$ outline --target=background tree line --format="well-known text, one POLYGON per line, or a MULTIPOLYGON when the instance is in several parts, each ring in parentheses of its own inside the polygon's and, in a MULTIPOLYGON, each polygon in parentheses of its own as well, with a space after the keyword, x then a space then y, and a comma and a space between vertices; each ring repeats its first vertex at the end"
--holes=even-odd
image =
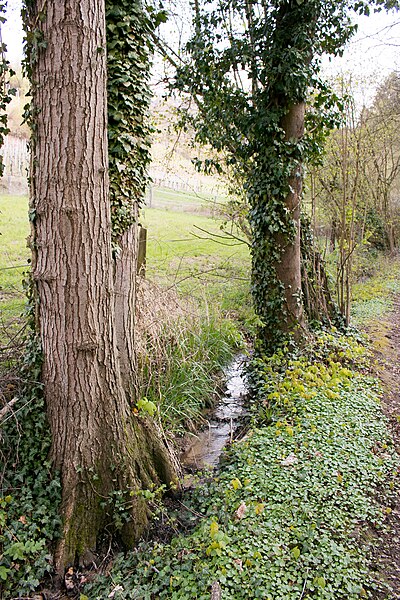
POLYGON ((339 83, 339 93, 343 103, 343 120, 340 126, 331 133, 326 143, 321 163, 312 169, 309 175, 309 194, 314 232, 322 245, 325 256, 335 266, 335 280, 334 285, 338 305, 348 325, 350 321, 351 284, 354 279, 363 275, 363 266, 368 271, 367 263, 371 264, 371 250, 385 251, 393 255, 397 253, 400 233, 400 138, 398 101, 400 89, 399 75, 393 72, 380 86, 371 105, 361 109, 356 107, 350 78, 339 83))

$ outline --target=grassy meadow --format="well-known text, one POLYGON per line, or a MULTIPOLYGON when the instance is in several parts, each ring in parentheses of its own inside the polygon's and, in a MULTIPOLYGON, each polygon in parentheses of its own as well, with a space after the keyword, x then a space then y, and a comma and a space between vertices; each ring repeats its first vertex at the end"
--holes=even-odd
MULTIPOLYGON (((212 234, 221 235, 220 222, 204 214, 210 200, 205 197, 166 190, 155 190, 153 194, 153 203, 166 208, 144 208, 140 222, 148 229, 147 261, 147 278, 167 286, 177 286, 180 292, 192 295, 203 303, 219 301, 223 310, 237 310, 248 291, 249 253, 245 244, 225 242, 219 238, 213 238, 212 234)), ((3 321, 22 313, 24 303, 21 281, 28 264, 29 251, 25 245, 29 230, 27 198, 22 196, 0 196, 0 300, 3 321)))
POLYGON ((19 326, 19 318, 23 311, 25 302, 22 286, 23 273, 27 270, 30 252, 27 246, 26 239, 29 235, 28 202, 26 197, 16 196, 0 196, 0 338, 3 344, 16 332, 19 326))

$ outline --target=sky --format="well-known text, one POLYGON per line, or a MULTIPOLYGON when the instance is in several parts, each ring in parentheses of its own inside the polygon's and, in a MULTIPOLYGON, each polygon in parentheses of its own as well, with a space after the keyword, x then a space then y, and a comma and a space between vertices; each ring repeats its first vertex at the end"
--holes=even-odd
MULTIPOLYGON (((359 30, 357 34, 349 44, 342 59, 336 58, 331 61, 324 60, 323 64, 325 73, 329 78, 351 71, 353 80, 357 82, 360 90, 358 94, 365 95, 366 104, 377 86, 392 70, 400 70, 400 12, 387 14, 383 12, 371 15, 371 17, 358 17, 359 30)), ((23 35, 20 14, 21 0, 8 0, 8 11, 6 24, 2 26, 2 38, 7 47, 9 60, 14 65, 20 62, 23 53, 22 46, 23 35)))

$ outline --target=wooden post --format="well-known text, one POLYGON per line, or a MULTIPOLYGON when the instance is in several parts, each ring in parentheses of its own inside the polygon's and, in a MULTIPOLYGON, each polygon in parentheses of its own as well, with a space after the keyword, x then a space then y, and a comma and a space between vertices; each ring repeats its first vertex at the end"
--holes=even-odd
POLYGON ((147 229, 141 226, 140 225, 138 229, 139 233, 138 253, 137 266, 137 274, 145 277, 146 263, 147 238, 147 229))

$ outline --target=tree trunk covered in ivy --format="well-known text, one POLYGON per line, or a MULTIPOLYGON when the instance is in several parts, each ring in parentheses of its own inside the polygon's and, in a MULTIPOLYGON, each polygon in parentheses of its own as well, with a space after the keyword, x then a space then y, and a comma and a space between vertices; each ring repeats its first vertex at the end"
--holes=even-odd
MULTIPOLYGON (((249 217, 252 229, 252 288, 255 310, 261 320, 259 339, 262 347, 273 348, 284 340, 288 334, 293 334, 297 340, 304 336, 305 324, 302 295, 300 232, 300 210, 302 190, 302 167, 300 162, 293 165, 290 157, 285 166, 286 181, 275 182, 276 175, 272 173, 263 197, 256 194, 249 196, 252 206, 249 217), (275 183, 276 187, 271 190, 271 183, 275 183)), ((288 109, 280 124, 284 133, 284 141, 295 146, 300 141, 304 133, 304 114, 305 106, 304 102, 292 106, 288 109)))
POLYGON ((114 259, 116 331, 118 347, 124 384, 132 395, 136 376, 134 342, 134 325, 138 247, 138 216, 148 180, 147 169, 150 162, 150 139, 149 112, 150 96, 148 85, 150 62, 149 34, 152 29, 152 23, 144 12, 141 2, 129 0, 106 0, 106 19, 108 79, 107 84, 110 194, 114 259))
POLYGON ((305 105, 308 83, 299 73, 300 68, 305 72, 311 61, 315 27, 318 17, 318 8, 314 5, 308 9, 296 1, 281 2, 276 12, 271 44, 271 55, 265 96, 269 105, 263 109, 273 115, 271 133, 267 135, 261 157, 267 156, 269 176, 265 186, 264 198, 260 199, 257 193, 250 197, 252 205, 250 220, 253 234, 252 255, 252 289, 256 313, 260 318, 259 342, 262 347, 272 350, 291 334, 298 340, 305 336, 306 324, 302 296, 300 225, 303 173, 303 158, 302 143, 305 126, 305 105), (297 48, 292 48, 295 39, 297 48))
MULTIPOLYGON (((214 165, 218 171, 234 172, 236 181, 242 181, 250 207, 249 214, 252 239, 252 292, 255 309, 260 324, 258 338, 262 349, 272 351, 292 334, 297 338, 307 335, 301 292, 300 224, 303 166, 318 161, 327 133, 338 124, 338 98, 320 78, 320 57, 325 54, 338 55, 355 30, 348 15, 350 11, 368 15, 373 5, 376 11, 398 5, 392 0, 281 0, 221 0, 214 6, 205 0, 194 3, 193 35, 186 47, 188 60, 186 64, 177 65, 176 88, 190 94, 197 104, 196 113, 187 110, 185 117, 195 128, 197 141, 211 146, 217 152, 204 166, 208 172, 214 165)), ((308 282, 309 291, 314 282, 311 277, 308 282)))
POLYGON ((52 438, 51 462, 61 474, 63 530, 56 554, 56 565, 60 574, 67 564, 95 549, 98 536, 105 526, 111 527, 117 510, 124 501, 128 507, 126 523, 119 523, 123 539, 129 544, 142 533, 147 523, 147 510, 143 500, 134 493, 154 482, 173 480, 174 474, 166 450, 142 417, 132 418, 131 408, 122 381, 116 341, 108 167, 105 30, 104 2, 88 0, 57 0, 47 5, 45 13, 38 14, 40 3, 29 2, 25 18, 31 41, 29 52, 32 74, 32 121, 33 125, 30 215, 32 226, 32 273, 37 295, 37 325, 43 349, 43 386, 52 438))

